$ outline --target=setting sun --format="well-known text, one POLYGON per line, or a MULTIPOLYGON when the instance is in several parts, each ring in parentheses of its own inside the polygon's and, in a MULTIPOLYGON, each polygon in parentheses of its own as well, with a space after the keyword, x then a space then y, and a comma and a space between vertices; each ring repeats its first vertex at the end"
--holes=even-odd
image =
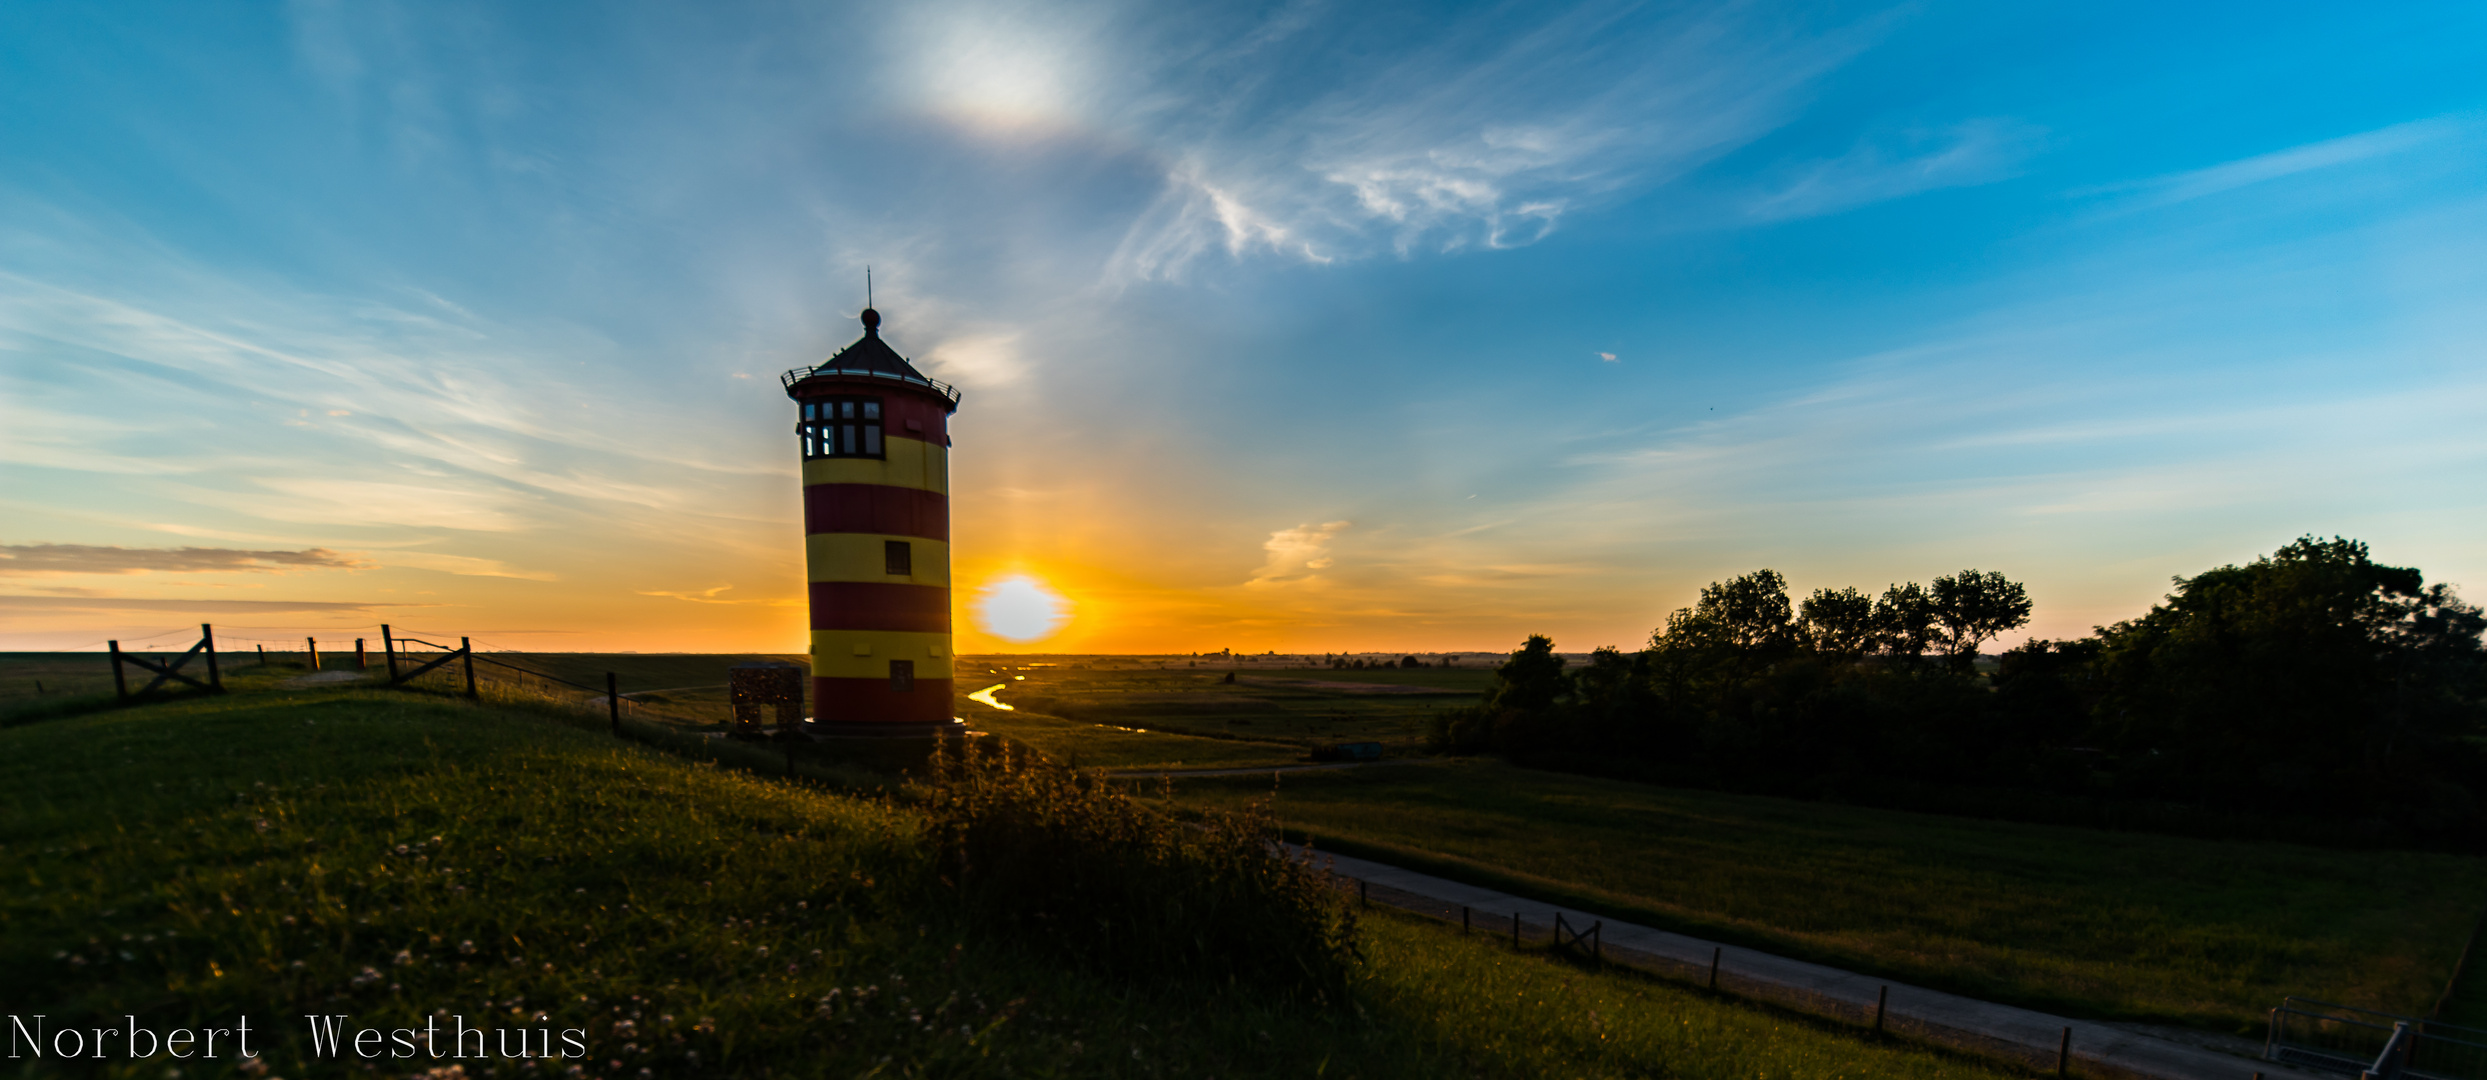
POLYGON ((977 625, 986 632, 1016 642, 1031 642, 1051 636, 1068 620, 1070 604, 1066 599, 1034 578, 1024 575, 1015 575, 997 580, 983 589, 976 603, 977 625))

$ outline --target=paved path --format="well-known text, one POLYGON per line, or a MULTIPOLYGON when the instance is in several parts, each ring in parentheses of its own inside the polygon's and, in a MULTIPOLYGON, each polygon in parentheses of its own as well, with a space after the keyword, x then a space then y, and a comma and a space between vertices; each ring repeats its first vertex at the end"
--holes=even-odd
MULTIPOLYGON (((2014 1061, 2045 1072, 2055 1071, 2065 1030, 2070 1029, 2070 1071, 2075 1075, 2181 1080, 2323 1080, 2256 1058, 2261 1045, 2237 1038, 2224 1050, 2159 1037, 2122 1025, 2071 1019, 1968 998, 1610 919, 1603 921, 1600 935, 1605 961, 1708 984, 1715 956, 1718 989, 1868 1026, 1873 1025, 1879 993, 1889 992, 1884 1025, 1893 1032, 2014 1061)), ((1509 938, 1516 919, 1524 939, 1549 942, 1557 913, 1572 930, 1583 930, 1602 921, 1597 915, 1325 851, 1314 856, 1339 876, 1361 882, 1368 900, 1459 923, 1464 905, 1477 932, 1509 938)), ((2201 1042, 2228 1041, 2201 1032, 2201 1042)))

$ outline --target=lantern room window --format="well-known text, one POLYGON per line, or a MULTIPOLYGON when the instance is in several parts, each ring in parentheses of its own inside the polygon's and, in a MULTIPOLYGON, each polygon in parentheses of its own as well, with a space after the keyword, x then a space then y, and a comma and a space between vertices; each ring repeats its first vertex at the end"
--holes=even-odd
POLYGON ((840 397, 805 401, 802 406, 802 419, 798 428, 805 458, 859 457, 884 458, 881 402, 879 398, 840 397))

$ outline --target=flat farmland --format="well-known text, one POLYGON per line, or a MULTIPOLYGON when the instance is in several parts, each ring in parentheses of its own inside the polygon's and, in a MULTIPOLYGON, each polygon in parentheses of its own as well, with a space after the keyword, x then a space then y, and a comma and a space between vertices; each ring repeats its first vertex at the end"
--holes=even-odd
MULTIPOLYGON (((1382 743, 1393 757, 1419 753, 1430 720, 1437 711, 1472 703, 1491 677, 1485 668, 1438 668, 1345 670, 1219 661, 1217 667, 1187 667, 1180 660, 1161 667, 1112 658, 1064 658, 1044 663, 997 658, 962 658, 959 686, 963 696, 992 686, 994 699, 1020 710, 1089 726, 1095 739, 1108 740, 1113 732, 1248 741, 1296 748, 1296 757, 1322 744, 1367 741, 1382 743)), ((980 725, 994 722, 995 708, 963 701, 958 715, 980 725)))
MULTIPOLYGON (((2487 869, 2477 857, 2413 851, 2354 851, 2008 823, 1661 787, 1523 769, 1489 759, 1464 759, 1429 768, 1291 774, 1274 795, 1281 820, 1342 851, 1610 913, 1614 916, 1995 1000, 2112 1018, 2162 1021, 2252 1034, 2283 996, 2293 994, 2410 1015, 2425 1015, 2446 987, 2469 933, 2487 907, 2487 869)), ((1220 808, 1273 796, 1267 778, 1196 778, 1175 784, 1177 802, 1220 808)))

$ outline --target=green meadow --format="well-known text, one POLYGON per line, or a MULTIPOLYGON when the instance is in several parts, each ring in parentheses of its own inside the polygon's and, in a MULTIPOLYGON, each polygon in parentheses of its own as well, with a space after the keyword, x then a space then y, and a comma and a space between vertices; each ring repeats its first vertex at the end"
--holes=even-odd
POLYGON ((2468 935, 2487 907, 2487 869, 2475 857, 2416 851, 2355 851, 2008 823, 1645 785, 1523 769, 1487 759, 1461 759, 1424 768, 1396 768, 1178 781, 1174 796, 1186 805, 1215 807, 1272 797, 1278 818, 1323 846, 1694 934, 1996 1000, 2109 1018, 2154 1020, 2257 1034, 2267 1011, 2292 994, 2410 1015, 2426 1015, 2446 988, 2468 935))
MULTIPOLYGON (((2073 1013, 2258 1033, 2268 1009, 2290 994, 2425 1016, 2444 993, 2472 929, 2487 911, 2487 868, 2472 856, 2410 851, 2360 851, 2009 823, 1647 785, 1525 769, 1487 759, 1435 759, 1426 766, 1270 776, 1179 779, 1173 790, 1182 804, 1222 808, 1268 797, 1289 829, 1340 850, 1700 935, 1987 998, 2073 1013)), ((997 696, 1023 705, 1006 719, 966 702, 961 715, 1064 757, 1109 767, 1259 765, 1249 743, 1209 749, 1241 729, 1300 748, 1353 737, 1381 738, 1399 758, 1421 753, 1404 726, 1457 698, 1373 695, 1371 683, 1467 690, 1483 685, 1483 670, 1241 671, 1232 685, 1219 673, 1066 667, 1031 672, 997 696)), ((2479 1011, 2468 988, 2451 1005, 2458 1016, 2479 1011)))
MULTIPOLYGON (((0 999, 54 1027, 119 1025, 124 1014, 157 1031, 251 1023, 270 1075, 415 1074, 457 1063, 467 1076, 1082 1076, 1602 1076, 1981 1077, 2007 1074, 1980 1062, 1752 1008, 1626 974, 1602 974, 1383 912, 1361 919, 1359 963, 1344 997, 1321 1003, 1172 973, 1141 981, 1094 974, 974 925, 935 874, 921 818, 907 800, 770 777, 612 737, 594 717, 361 688, 285 688, 273 672, 241 674, 233 694, 29 719, 0 731, 0 999), (318 1058, 304 1015, 346 1016, 346 1030, 544 1032, 537 1050, 576 1039, 586 1053, 555 1059, 318 1058)), ((145 1062, 20 1060, 25 1075, 169 1076, 163 1057, 145 1062)), ((182 1076, 241 1075, 230 1057, 184 1063, 182 1076)))

